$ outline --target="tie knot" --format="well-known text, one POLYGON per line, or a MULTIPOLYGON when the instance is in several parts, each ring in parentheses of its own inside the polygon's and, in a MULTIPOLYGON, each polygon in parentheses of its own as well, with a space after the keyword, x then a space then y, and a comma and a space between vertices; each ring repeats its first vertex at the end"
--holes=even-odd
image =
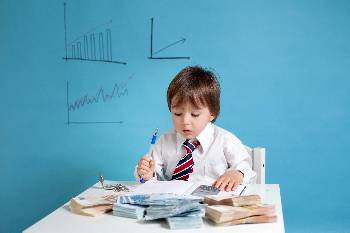
POLYGON ((200 144, 201 143, 197 140, 195 140, 191 142, 190 141, 188 138, 183 144, 183 146, 185 149, 186 150, 186 154, 189 154, 193 152, 200 144))

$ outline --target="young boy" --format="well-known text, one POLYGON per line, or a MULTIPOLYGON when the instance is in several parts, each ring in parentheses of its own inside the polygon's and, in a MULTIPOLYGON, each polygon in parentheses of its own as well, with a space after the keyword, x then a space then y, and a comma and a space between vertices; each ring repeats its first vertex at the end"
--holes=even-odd
POLYGON ((251 168, 251 158, 239 139, 229 132, 213 124, 218 116, 220 111, 220 88, 219 83, 216 77, 212 72, 201 67, 196 66, 185 68, 177 74, 168 87, 167 96, 168 107, 171 113, 174 129, 160 137, 153 150, 152 157, 146 155, 141 158, 138 164, 135 175, 139 178, 142 176, 146 181, 151 179, 170 180, 175 180, 173 179, 209 182, 219 189, 228 191, 237 189, 238 184, 254 182, 255 177, 255 173, 251 168))

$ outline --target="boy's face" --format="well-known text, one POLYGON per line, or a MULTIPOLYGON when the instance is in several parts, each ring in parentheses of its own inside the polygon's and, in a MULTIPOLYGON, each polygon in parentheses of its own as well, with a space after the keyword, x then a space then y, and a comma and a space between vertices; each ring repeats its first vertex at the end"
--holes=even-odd
POLYGON ((207 107, 202 106, 198 108, 194 107, 191 103, 184 103, 179 106, 172 106, 171 109, 173 124, 175 128, 176 132, 180 133, 184 138, 189 139, 194 138, 199 135, 209 122, 211 122, 214 118, 207 107))

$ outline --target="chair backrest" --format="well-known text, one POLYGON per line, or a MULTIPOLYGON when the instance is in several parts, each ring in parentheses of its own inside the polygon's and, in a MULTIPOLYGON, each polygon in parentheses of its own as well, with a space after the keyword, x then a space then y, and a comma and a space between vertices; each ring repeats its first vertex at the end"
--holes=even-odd
POLYGON ((252 159, 252 168, 256 173, 256 183, 259 184, 265 184, 265 155, 266 151, 265 148, 261 147, 251 148, 247 146, 246 147, 246 148, 249 154, 251 155, 252 159))

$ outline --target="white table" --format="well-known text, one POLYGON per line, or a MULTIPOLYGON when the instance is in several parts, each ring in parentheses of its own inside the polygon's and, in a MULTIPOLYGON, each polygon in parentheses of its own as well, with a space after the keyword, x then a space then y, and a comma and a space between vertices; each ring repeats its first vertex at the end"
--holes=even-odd
MULTIPOLYGON (((111 214, 106 214, 96 217, 83 216, 72 213, 69 209, 69 203, 67 203, 30 227, 23 231, 23 233, 84 233, 82 232, 91 233, 96 232, 100 233, 133 232, 149 233, 168 232, 172 231, 168 227, 165 221, 161 220, 148 222, 138 222, 134 219, 125 218, 114 216, 111 214)), ((278 218, 277 223, 252 224, 248 224, 232 226, 215 226, 205 219, 204 222, 203 227, 199 229, 181 230, 175 230, 176 233, 183 232, 196 232, 200 233, 213 232, 247 233, 249 232, 268 233, 285 233, 279 185, 277 184, 271 184, 259 185, 256 184, 252 185, 247 185, 244 195, 253 194, 260 194, 263 203, 276 205, 276 210, 278 218)), ((98 183, 93 186, 84 192, 99 192, 102 190, 98 187, 98 183)))

